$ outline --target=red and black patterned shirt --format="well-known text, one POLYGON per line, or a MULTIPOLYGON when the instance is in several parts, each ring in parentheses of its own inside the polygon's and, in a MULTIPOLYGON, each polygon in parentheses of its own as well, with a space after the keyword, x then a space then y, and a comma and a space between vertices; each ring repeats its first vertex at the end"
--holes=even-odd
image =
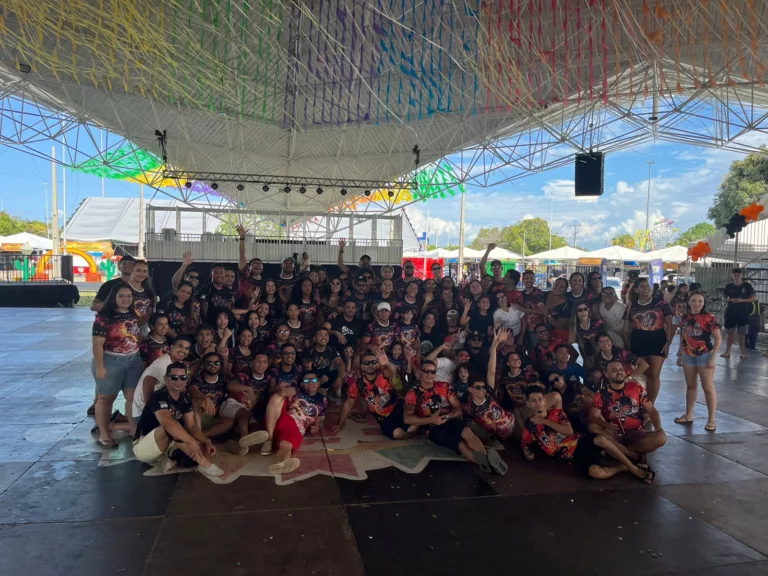
POLYGON ((708 313, 688 314, 682 319, 680 327, 681 333, 681 349, 683 353, 689 356, 700 356, 708 353, 713 350, 712 336, 714 331, 721 328, 714 315, 708 313))

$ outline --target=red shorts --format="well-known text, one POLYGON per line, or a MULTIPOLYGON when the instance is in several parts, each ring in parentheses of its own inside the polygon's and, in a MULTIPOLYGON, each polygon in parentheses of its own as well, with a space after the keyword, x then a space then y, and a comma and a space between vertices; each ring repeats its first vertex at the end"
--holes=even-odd
POLYGON ((292 416, 285 410, 280 416, 275 426, 273 437, 274 439, 274 446, 279 450, 280 442, 284 441, 288 442, 292 445, 294 453, 298 451, 303 441, 303 436, 292 416))

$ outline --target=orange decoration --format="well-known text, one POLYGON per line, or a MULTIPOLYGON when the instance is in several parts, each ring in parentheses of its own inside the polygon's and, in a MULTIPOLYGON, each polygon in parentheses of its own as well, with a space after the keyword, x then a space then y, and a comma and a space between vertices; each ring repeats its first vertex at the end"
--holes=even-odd
POLYGON ((764 206, 754 203, 742 209, 739 213, 740 215, 744 216, 747 222, 756 221, 760 218, 760 213, 764 211, 764 206))
POLYGON ((692 261, 696 262, 701 258, 712 252, 711 248, 708 242, 704 241, 700 241, 688 250, 688 254, 691 258, 692 261))

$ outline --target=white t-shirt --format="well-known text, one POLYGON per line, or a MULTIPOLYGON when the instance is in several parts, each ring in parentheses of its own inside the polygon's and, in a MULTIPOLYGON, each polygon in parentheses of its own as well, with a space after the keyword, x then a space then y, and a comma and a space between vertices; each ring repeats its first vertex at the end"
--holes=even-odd
POLYGON ((517 309, 510 306, 507 312, 499 308, 493 314, 494 323, 500 323, 502 327, 511 330, 516 338, 520 334, 521 328, 521 320, 524 315, 524 313, 517 309))
POLYGON ((451 383, 453 380, 455 369, 455 364, 450 359, 441 357, 436 359, 436 371, 435 382, 446 382, 451 383))
POLYGON ((144 398, 143 387, 144 379, 148 376, 154 377, 157 381, 154 390, 157 391, 161 389, 165 386, 164 379, 167 368, 171 363, 171 357, 167 354, 164 355, 155 360, 152 364, 145 369, 141 375, 135 390, 132 406, 132 415, 136 420, 140 417, 146 402, 144 398))

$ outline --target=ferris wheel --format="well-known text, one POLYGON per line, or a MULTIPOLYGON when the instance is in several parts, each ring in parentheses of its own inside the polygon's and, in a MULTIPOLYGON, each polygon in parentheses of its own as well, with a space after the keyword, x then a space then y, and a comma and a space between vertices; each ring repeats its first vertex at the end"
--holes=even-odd
POLYGON ((674 226, 674 221, 664 218, 655 221, 654 226, 650 233, 653 243, 656 248, 663 248, 669 245, 675 235, 680 230, 674 226))

